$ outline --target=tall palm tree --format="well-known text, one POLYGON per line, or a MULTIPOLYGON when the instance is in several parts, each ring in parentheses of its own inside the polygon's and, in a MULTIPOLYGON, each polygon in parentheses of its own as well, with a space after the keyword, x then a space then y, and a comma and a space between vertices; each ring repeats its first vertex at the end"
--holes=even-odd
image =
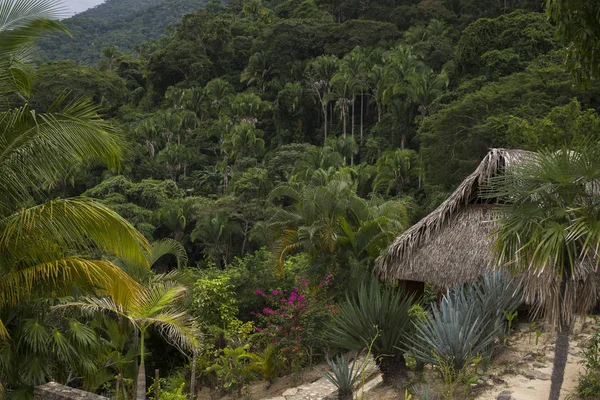
POLYGON ((309 82, 310 86, 320 105, 324 120, 324 141, 326 141, 328 137, 328 120, 329 114, 328 110, 330 98, 328 97, 331 90, 331 80, 337 71, 339 64, 339 59, 334 56, 328 56, 324 55, 316 58, 307 65, 305 73, 309 82))
MULTIPOLYGON (((67 104, 60 97, 48 112, 37 112, 30 108, 27 99, 32 80, 30 63, 31 45, 34 39, 49 31, 63 31, 61 25, 52 19, 59 15, 60 9, 53 0, 4 0, 0 4, 0 96, 3 105, 0 114, 0 310, 12 307, 33 297, 51 293, 55 296, 65 292, 75 283, 87 289, 102 289, 112 295, 118 303, 127 301, 139 287, 129 276, 114 264, 97 256, 104 254, 111 254, 147 267, 146 251, 150 248, 145 238, 120 216, 93 200, 84 198, 44 200, 43 188, 65 175, 73 165, 93 161, 101 161, 111 168, 118 168, 121 154, 120 140, 114 130, 100 118, 95 107, 84 101, 77 101, 67 104), (26 104, 11 108, 10 100, 16 97, 24 98, 26 104)), ((9 333, 0 320, 0 338, 7 338, 9 333)))
POLYGON ((126 302, 118 304, 112 297, 85 297, 77 301, 65 303, 56 308, 76 307, 90 314, 108 313, 128 321, 138 334, 140 358, 136 388, 136 400, 146 400, 145 351, 145 338, 150 328, 154 327, 171 344, 182 352, 195 348, 197 344, 197 333, 193 320, 181 306, 181 302, 188 290, 183 286, 158 276, 144 288, 140 291, 137 297, 131 298, 126 302))
POLYGON ((484 193, 486 197, 494 199, 501 215, 494 245, 500 264, 516 271, 530 273, 531 279, 526 279, 528 296, 556 329, 557 337, 549 400, 559 399, 569 347, 569 335, 575 315, 586 313, 598 300, 599 290, 596 272, 600 242, 600 150, 597 144, 572 151, 565 148, 556 152, 543 151, 533 159, 507 168, 507 173, 493 179, 484 193))

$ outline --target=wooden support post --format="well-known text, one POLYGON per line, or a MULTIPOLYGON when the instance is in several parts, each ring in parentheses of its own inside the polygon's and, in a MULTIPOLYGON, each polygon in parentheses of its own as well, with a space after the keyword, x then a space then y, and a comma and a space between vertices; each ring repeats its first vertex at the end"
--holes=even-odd
POLYGON ((160 390, 159 373, 159 369, 155 369, 155 381, 154 385, 155 391, 155 400, 160 400, 160 390))

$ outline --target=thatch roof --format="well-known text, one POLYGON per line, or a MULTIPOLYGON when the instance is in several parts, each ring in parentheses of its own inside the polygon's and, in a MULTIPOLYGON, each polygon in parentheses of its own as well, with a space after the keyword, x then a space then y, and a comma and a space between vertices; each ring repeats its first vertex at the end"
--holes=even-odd
POLYGON ((535 157, 533 153, 521 150, 491 149, 475 171, 465 179, 449 198, 430 214, 396 238, 386 251, 377 261, 376 272, 382 279, 390 281, 399 280, 408 280, 428 282, 443 286, 472 280, 495 267, 495 260, 489 249, 492 241, 490 236, 494 228, 491 205, 482 204, 478 200, 480 187, 492 177, 502 172, 507 165, 535 157))

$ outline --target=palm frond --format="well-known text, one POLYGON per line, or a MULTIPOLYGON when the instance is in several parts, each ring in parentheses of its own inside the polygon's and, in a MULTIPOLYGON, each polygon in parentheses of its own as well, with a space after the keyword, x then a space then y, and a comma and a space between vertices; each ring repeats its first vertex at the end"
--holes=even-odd
POLYGON ((36 262, 51 261, 62 253, 55 249, 70 249, 84 252, 94 250, 113 255, 129 262, 148 267, 146 255, 149 250, 149 245, 145 238, 128 222, 113 211, 94 200, 85 198, 72 198, 74 199, 55 200, 30 208, 24 209, 5 218, 0 221, 0 263, 14 269, 18 262, 29 260, 36 262))
POLYGON ((166 255, 171 255, 175 257, 177 262, 177 267, 181 268, 187 265, 188 259, 186 251, 184 247, 180 243, 175 240, 171 239, 164 239, 153 242, 151 246, 151 251, 149 259, 150 264, 153 265, 157 260, 166 255))
POLYGON ((4 172, 0 177, 0 210, 11 210, 11 205, 20 204, 31 197, 30 192, 59 179, 74 165, 94 161, 101 161, 111 168, 118 168, 121 155, 121 140, 110 125, 100 118, 97 108, 87 101, 83 100, 66 105, 60 113, 38 113, 25 106, 0 113, 0 169, 4 172))
POLYGON ((103 260, 90 260, 74 256, 45 262, 2 275, 0 279, 0 307, 13 306, 23 301, 50 291, 51 288, 54 294, 60 293, 59 287, 65 292, 74 284, 95 288, 109 294, 119 302, 123 303, 139 292, 139 286, 123 271, 110 262, 103 260))

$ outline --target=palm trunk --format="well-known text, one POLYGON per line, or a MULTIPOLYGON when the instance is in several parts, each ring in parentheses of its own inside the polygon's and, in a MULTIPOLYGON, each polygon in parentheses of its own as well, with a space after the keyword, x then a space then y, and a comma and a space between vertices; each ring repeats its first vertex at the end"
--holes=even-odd
POLYGON ((224 188, 227 189, 228 185, 228 174, 227 170, 228 166, 228 154, 225 154, 224 161, 223 180, 224 184, 224 188))
POLYGON ((331 103, 330 106, 330 110, 329 114, 332 115, 332 119, 331 117, 329 123, 329 128, 332 129, 333 127, 332 128, 333 116, 333 103, 331 103))
POLYGON ((364 106, 363 107, 364 100, 364 95, 362 91, 361 92, 361 97, 360 108, 361 106, 360 113, 360 146, 363 146, 363 126, 364 106))
POLYGON ((194 349, 193 354, 192 369, 191 373, 190 386, 190 400, 192 400, 196 397, 195 394, 196 369, 197 365, 197 351, 198 350, 194 349))
POLYGON ((559 324, 555 347, 550 393, 549 400, 559 400, 561 388, 564 380, 564 375, 567 362, 569 346, 569 327, 564 324, 559 324))
MULTIPOLYGON (((569 335, 571 324, 570 318, 568 318, 566 310, 564 310, 564 301, 567 282, 569 279, 569 274, 565 272, 562 277, 560 285, 559 302, 559 310, 557 330, 557 336, 556 340, 550 389, 549 400, 559 400, 561 390, 564 379, 565 370, 568 357, 569 343, 569 335)), ((571 263, 565 257, 565 266, 571 263)))
POLYGON ((345 110, 345 106, 342 106, 341 117, 343 121, 343 137, 346 138, 347 136, 347 115, 345 110))
MULTIPOLYGON (((352 107, 351 126, 351 136, 354 142, 355 121, 355 109, 356 97, 357 96, 353 95, 352 103, 352 107)), ((354 155, 352 152, 351 157, 351 166, 355 165, 354 164, 354 155)))
POLYGON ((144 351, 145 353, 144 344, 144 337, 145 331, 141 329, 140 334, 140 364, 138 369, 138 373, 136 385, 136 400, 146 400, 146 381, 144 359, 144 351))
POLYGON ((328 125, 327 127, 328 119, 328 114, 327 105, 323 108, 324 120, 324 146, 326 142, 328 137, 328 125))

